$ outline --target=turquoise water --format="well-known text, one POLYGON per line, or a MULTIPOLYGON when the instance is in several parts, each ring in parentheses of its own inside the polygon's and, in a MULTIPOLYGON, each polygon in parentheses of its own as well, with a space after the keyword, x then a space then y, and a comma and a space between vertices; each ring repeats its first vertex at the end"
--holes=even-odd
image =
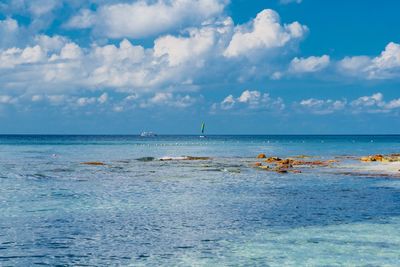
POLYGON ((223 265, 292 266, 398 266, 400 261, 400 180, 315 172, 285 175, 257 170, 248 167, 258 153, 282 157, 305 154, 325 158, 336 156, 400 152, 400 136, 212 136, 203 140, 195 136, 164 136, 153 138, 143 138, 135 136, 0 136, 0 266, 58 265, 63 266, 142 266, 219 266, 223 265), (183 156, 209 156, 214 159, 207 161, 137 161, 141 157, 183 156), (79 164, 85 161, 103 161, 107 166, 91 166, 79 164))

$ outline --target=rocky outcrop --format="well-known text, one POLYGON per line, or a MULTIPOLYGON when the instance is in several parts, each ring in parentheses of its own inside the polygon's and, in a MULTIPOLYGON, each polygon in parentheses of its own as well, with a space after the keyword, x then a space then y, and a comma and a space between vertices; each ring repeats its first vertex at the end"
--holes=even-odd
MULTIPOLYGON (((300 159, 308 158, 308 156, 299 156, 291 158, 281 158, 272 156, 265 159, 264 161, 267 165, 263 165, 259 162, 257 162, 252 166, 265 170, 274 171, 280 173, 289 173, 287 172, 296 173, 301 173, 301 170, 295 169, 295 167, 305 168, 308 167, 326 167, 338 161, 336 160, 328 160, 322 161, 318 160, 314 161, 310 161, 300 160, 300 159)), ((264 154, 260 154, 258 158, 263 158, 264 154)))
POLYGON ((375 154, 377 155, 364 156, 360 158, 361 161, 366 162, 400 162, 400 154, 393 154, 387 155, 375 154))
POLYGON ((81 164, 87 165, 102 166, 106 165, 105 163, 96 161, 92 161, 94 162, 82 162, 81 164))

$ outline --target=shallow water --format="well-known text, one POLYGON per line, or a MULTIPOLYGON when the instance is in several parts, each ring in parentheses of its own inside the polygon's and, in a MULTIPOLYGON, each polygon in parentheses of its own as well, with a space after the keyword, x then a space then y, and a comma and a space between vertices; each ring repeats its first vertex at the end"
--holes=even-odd
POLYGON ((142 138, 134 136, 0 136, 0 266, 63 265, 145 265, 190 266, 194 265, 215 266, 227 265, 294 266, 302 265, 315 266, 374 266, 378 265, 395 266, 400 262, 400 235, 400 185, 398 179, 335 175, 331 173, 280 174, 260 171, 247 166, 260 151, 273 156, 313 155, 324 158, 341 155, 362 155, 378 153, 398 153, 400 149, 400 136, 212 136, 202 140, 195 136, 163 136, 155 138, 142 138), (145 162, 134 160, 141 157, 184 156, 212 156, 210 161, 153 161, 145 162), (107 166, 91 166, 79 164, 85 161, 103 161, 107 166))

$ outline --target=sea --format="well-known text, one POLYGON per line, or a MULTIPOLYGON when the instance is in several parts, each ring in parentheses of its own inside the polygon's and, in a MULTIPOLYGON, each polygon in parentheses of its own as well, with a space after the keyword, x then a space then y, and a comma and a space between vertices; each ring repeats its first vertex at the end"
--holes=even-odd
POLYGON ((400 266, 400 179, 388 177, 375 177, 315 171, 284 174, 257 169, 250 166, 259 153, 281 157, 305 155, 321 159, 343 156, 400 153, 400 135, 366 136, 336 135, 275 135, 207 136, 203 138, 196 136, 163 135, 154 137, 99 135, 0 135, 0 266, 248 266, 400 266), (207 160, 181 160, 180 156, 211 157, 207 160), (100 162, 106 165, 87 165, 82 162, 100 162), (165 161, 157 160, 166 157, 173 159, 165 161))

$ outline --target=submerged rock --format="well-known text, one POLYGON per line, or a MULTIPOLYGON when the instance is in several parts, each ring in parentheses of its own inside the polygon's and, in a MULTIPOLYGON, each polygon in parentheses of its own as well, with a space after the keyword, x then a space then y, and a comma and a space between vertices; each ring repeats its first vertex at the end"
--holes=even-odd
POLYGON ((106 165, 105 163, 96 161, 92 161, 94 162, 82 162, 81 164, 87 165, 102 166, 106 165))
POLYGON ((398 154, 384 155, 378 154, 376 155, 364 156, 360 158, 361 161, 366 162, 383 162, 387 163, 390 162, 399 162, 400 160, 400 155, 398 154))
POLYGON ((212 158, 208 157, 200 157, 188 156, 183 160, 209 160, 212 158))
POLYGON ((292 157, 295 158, 300 158, 298 159, 310 158, 310 156, 306 155, 299 155, 292 157))
POLYGON ((208 160, 212 159, 209 157, 205 157, 189 156, 182 156, 180 157, 165 157, 159 158, 160 161, 164 161, 181 160, 208 160))
POLYGON ((266 170, 270 170, 271 168, 268 166, 259 166, 260 169, 266 170))
POLYGON ((279 168, 275 170, 277 173, 287 173, 288 171, 288 169, 279 168))
POLYGON ((147 162, 152 161, 156 158, 152 157, 142 157, 140 158, 135 159, 138 161, 147 162))
MULTIPOLYGON (((328 160, 322 161, 318 160, 314 161, 308 161, 300 160, 299 157, 285 158, 273 157, 269 157, 264 160, 268 165, 264 166, 259 162, 254 163, 253 166, 254 167, 265 170, 278 172, 279 173, 301 173, 301 171, 293 168, 296 166, 303 167, 303 168, 308 167, 326 167, 330 166, 333 162, 338 162, 338 160, 328 160)), ((306 157, 308 156, 304 156, 304 158, 306 157)))
POLYGON ((275 163, 282 160, 281 158, 277 157, 270 157, 266 159, 265 162, 270 163, 275 163))

